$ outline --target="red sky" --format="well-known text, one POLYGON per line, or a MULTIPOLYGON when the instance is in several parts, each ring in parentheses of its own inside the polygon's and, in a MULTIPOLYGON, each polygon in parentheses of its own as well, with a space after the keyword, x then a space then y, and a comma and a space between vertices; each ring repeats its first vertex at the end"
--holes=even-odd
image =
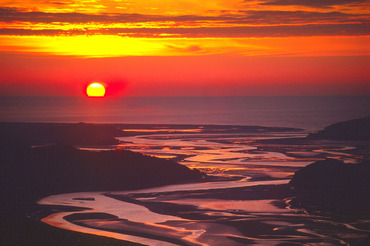
POLYGON ((168 0, 98 0, 76 1, 72 0, 50 1, 12 1, 0 0, 0 95, 82 96, 84 86, 91 81, 101 81, 107 85, 107 94, 118 96, 188 96, 297 95, 351 95, 370 94, 369 47, 369 2, 360 0, 337 1, 331 0, 316 1, 312 0, 217 0, 209 1, 187 0, 172 1, 168 0))

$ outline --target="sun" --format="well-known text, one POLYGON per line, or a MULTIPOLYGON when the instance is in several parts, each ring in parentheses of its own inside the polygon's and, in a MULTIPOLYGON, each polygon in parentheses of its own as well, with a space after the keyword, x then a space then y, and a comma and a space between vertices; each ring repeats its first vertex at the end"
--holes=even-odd
POLYGON ((104 97, 105 93, 105 86, 98 82, 93 82, 87 86, 86 91, 88 97, 104 97))

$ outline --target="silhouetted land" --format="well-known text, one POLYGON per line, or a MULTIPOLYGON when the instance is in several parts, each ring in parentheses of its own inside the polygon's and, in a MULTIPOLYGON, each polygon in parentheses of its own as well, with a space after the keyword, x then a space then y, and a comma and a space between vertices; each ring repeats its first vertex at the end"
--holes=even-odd
POLYGON ((190 125, 153 125, 131 124, 100 124, 78 123, 0 123, 0 144, 9 145, 19 145, 26 146, 35 145, 58 144, 78 146, 109 145, 119 144, 119 142, 116 137, 145 134, 172 133, 180 133, 185 134, 188 132, 180 130, 187 129, 196 129, 203 133, 226 133, 255 132, 276 132, 301 131, 303 129, 283 127, 244 126, 227 126, 205 125, 200 126, 190 125), (123 131, 123 129, 135 129, 135 132, 123 131), (153 132, 146 132, 147 128, 153 130, 153 132), (144 130, 141 133, 140 129, 144 130))
POLYGON ((114 126, 86 124, 47 124, 1 123, 0 128, 0 169, 0 192, 2 203, 0 212, 1 228, 0 236, 2 244, 7 245, 27 246, 64 245, 138 245, 121 241, 62 230, 42 223, 38 221, 52 211, 58 211, 58 207, 52 207, 49 212, 45 207, 41 207, 35 203, 40 198, 54 194, 83 191, 126 190, 151 187, 176 183, 199 181, 203 179, 204 175, 172 161, 151 157, 125 150, 120 150, 97 152, 84 151, 65 144, 84 145, 109 144, 118 143, 114 138, 123 132, 114 126), (37 144, 43 147, 30 147, 37 144))
POLYGON ((292 203, 293 205, 303 207, 312 212, 328 212, 333 216, 338 217, 353 217, 365 219, 370 217, 370 161, 366 160, 357 164, 349 164, 333 159, 327 159, 322 161, 318 161, 307 166, 296 172, 289 184, 294 187, 297 198, 292 203))
MULTIPOLYGON (((80 123, 74 124, 13 123, 0 123, 0 183, 0 194, 2 200, 0 238, 5 245, 58 245, 138 245, 121 241, 77 233, 56 228, 44 224, 38 221, 52 212, 58 211, 58 207, 41 208, 35 203, 38 199, 53 194, 84 191, 129 190, 176 183, 198 181, 204 178, 203 174, 195 170, 191 170, 172 161, 155 158, 124 150, 93 152, 79 150, 71 146, 113 145, 119 143, 114 137, 137 134, 149 134, 145 132, 123 132, 122 128, 134 129, 149 128, 139 125, 100 125, 80 123)), ((298 171, 290 183, 297 197, 292 204, 312 211, 329 212, 333 214, 364 218, 369 216, 370 198, 369 178, 370 174, 369 161, 354 165, 328 159, 314 163, 298 171)), ((334 124, 315 134, 310 134, 307 138, 274 140, 260 140, 278 144, 305 144, 319 140, 370 140, 368 128, 370 117, 334 124)), ((264 132, 275 131, 299 131, 301 129, 232 126, 225 127, 215 126, 198 126, 202 133, 264 132)), ((151 128, 163 133, 168 133, 165 125, 152 125, 151 128)), ((171 129, 196 128, 197 126, 179 126, 171 126, 171 129)), ((284 185, 284 196, 291 196, 290 190, 284 185)))
POLYGON ((370 116, 367 117, 353 120, 335 123, 316 133, 309 134, 306 139, 313 140, 323 139, 336 140, 365 140, 370 141, 370 116))
POLYGON ((6 149, 6 153, 2 152, 1 159, 2 167, 1 178, 4 190, 3 192, 11 192, 24 193, 23 196, 37 198, 53 194, 83 191, 116 190, 123 190, 143 188, 176 183, 194 181, 199 181, 203 176, 199 171, 190 169, 173 161, 156 158, 125 150, 118 150, 97 152, 93 152, 76 149, 70 146, 60 145, 47 146, 47 147, 6 149))
MULTIPOLYGON (((296 151, 303 150, 319 150, 325 148, 339 149, 345 146, 350 146, 355 148, 343 149, 339 151, 351 155, 356 155, 360 159, 370 159, 370 116, 364 118, 353 120, 336 123, 316 133, 310 133, 305 137, 295 138, 267 139, 255 140, 253 144, 258 150, 267 151, 273 151, 280 152, 293 157, 297 157, 288 152, 293 151, 292 148, 296 148, 296 151)), ((331 157, 335 157, 335 153, 330 155, 324 155, 322 152, 321 155, 316 156, 320 158, 331 157)))
POLYGON ((52 123, 0 123, 0 137, 2 144, 9 145, 20 145, 25 146, 36 145, 57 144, 80 145, 102 145, 117 144, 118 142, 115 137, 123 136, 122 131, 117 127, 113 125, 95 124, 80 123, 76 124, 52 123))
POLYGON ((289 184, 294 187, 294 191, 297 198, 292 201, 293 206, 302 207, 314 213, 328 213, 332 216, 338 217, 365 218, 370 218, 370 152, 369 148, 370 144, 370 116, 364 118, 335 123, 316 133, 311 133, 307 137, 303 138, 261 140, 255 142, 267 144, 264 149, 277 149, 281 148, 280 152, 284 152, 284 146, 306 146, 307 149, 328 145, 341 147, 348 145, 357 147, 353 149, 343 150, 343 152, 359 156, 359 163, 355 164, 344 163, 338 160, 329 158, 325 160, 315 162, 297 171, 289 184))

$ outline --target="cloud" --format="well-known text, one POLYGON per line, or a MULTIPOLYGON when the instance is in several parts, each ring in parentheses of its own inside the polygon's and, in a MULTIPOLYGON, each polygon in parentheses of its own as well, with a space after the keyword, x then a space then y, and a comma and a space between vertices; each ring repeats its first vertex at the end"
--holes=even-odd
POLYGON ((0 21, 5 22, 14 22, 16 21, 21 22, 44 23, 60 22, 73 23, 105 22, 144 22, 150 19, 158 19, 158 17, 142 15, 138 14, 115 14, 111 15, 105 14, 97 14, 71 13, 56 13, 34 12, 25 12, 21 9, 15 8, 0 8, 0 21))
POLYGON ((44 23, 44 24, 61 22, 74 24, 79 23, 89 23, 93 22, 108 23, 133 23, 156 22, 174 22, 179 23, 198 22, 214 22, 260 24, 275 24, 296 23, 322 21, 351 22, 365 21, 368 15, 358 14, 358 15, 336 12, 320 13, 322 12, 294 11, 240 11, 235 14, 225 14, 214 16, 185 15, 173 16, 154 15, 130 14, 95 14, 73 13, 56 13, 34 12, 25 12, 21 9, 13 8, 0 8, 0 21, 8 23, 19 22, 44 23))
POLYGON ((227 27, 183 28, 107 28, 95 30, 90 30, 87 32, 83 30, 63 30, 55 29, 35 30, 13 29, 0 29, 0 35, 46 35, 50 36, 61 35, 92 35, 96 34, 125 36, 130 37, 154 37, 158 38, 165 37, 177 37, 200 38, 206 38, 210 37, 225 38, 231 37, 235 38, 252 37, 278 37, 301 36, 341 36, 368 35, 369 25, 365 24, 310 24, 306 25, 293 25, 271 26, 257 26, 235 27, 227 27))
POLYGON ((39 36, 39 35, 44 36, 48 36, 67 35, 84 35, 89 34, 85 32, 87 31, 82 30, 78 30, 76 29, 72 30, 52 29, 42 29, 36 30, 26 29, 2 28, 4 29, 0 29, 0 35, 11 35, 28 36, 32 35, 35 36, 39 36))
POLYGON ((367 15, 358 15, 336 12, 328 12, 324 13, 320 12, 298 11, 244 11, 245 18, 238 18, 239 22, 248 22, 258 24, 279 24, 316 23, 324 22, 337 23, 348 23, 352 22, 354 23, 363 22, 367 22, 367 15))
POLYGON ((190 45, 186 46, 174 45, 168 45, 166 46, 169 50, 181 53, 197 53, 195 54, 207 53, 207 51, 202 48, 198 45, 190 45))
POLYGON ((291 5, 296 6, 303 6, 321 8, 327 8, 332 6, 341 5, 358 4, 365 3, 368 1, 364 0, 268 0, 260 5, 270 5, 287 6, 291 5))
MULTIPOLYGON (((99 14, 65 13, 26 12, 18 8, 0 8, 0 22, 10 23, 0 30, 0 35, 45 35, 49 36, 66 35, 92 35, 96 34, 135 37, 189 37, 193 38, 202 37, 275 37, 298 36, 369 35, 369 26, 368 15, 362 14, 352 14, 337 12, 283 11, 238 11, 233 14, 225 14, 213 16, 184 15, 176 16, 129 14, 99 14), (148 27, 141 27, 144 22, 151 23, 148 27), (97 23, 92 29, 86 24, 97 23), (134 24, 129 29, 123 24, 134 24), (68 24, 81 24, 80 26, 74 25, 68 28, 68 24), (36 28, 30 23, 39 24, 36 28), (156 27, 152 27, 153 22, 156 27)), ((281 0, 275 0, 267 3, 277 3, 281 0)), ((304 0, 302 4, 310 1, 304 0)), ((327 4, 331 1, 323 1, 327 4)), ((290 0, 285 3, 294 1, 290 0)))

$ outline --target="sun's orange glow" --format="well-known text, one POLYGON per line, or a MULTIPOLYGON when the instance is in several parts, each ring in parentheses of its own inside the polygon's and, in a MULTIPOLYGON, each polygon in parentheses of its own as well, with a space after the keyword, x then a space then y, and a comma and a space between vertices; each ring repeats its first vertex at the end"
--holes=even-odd
POLYGON ((105 93, 105 88, 101 83, 95 82, 90 84, 89 84, 86 90, 87 95, 90 97, 104 97, 105 93))

